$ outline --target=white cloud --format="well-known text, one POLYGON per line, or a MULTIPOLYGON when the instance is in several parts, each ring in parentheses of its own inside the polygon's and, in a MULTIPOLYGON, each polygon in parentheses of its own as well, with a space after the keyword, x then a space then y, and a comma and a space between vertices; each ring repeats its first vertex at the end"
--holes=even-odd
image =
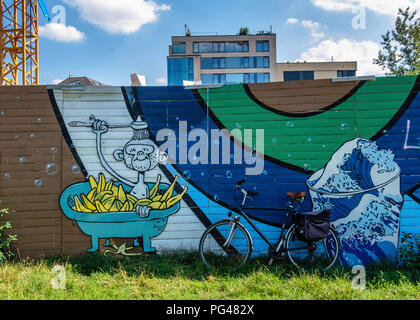
POLYGON ((299 19, 293 18, 288 18, 286 22, 288 24, 297 24, 299 21, 299 19))
POLYGON ((52 82, 52 84, 56 85, 62 82, 64 80, 58 79, 53 79, 52 82))
POLYGON ((319 30, 324 27, 326 27, 317 22, 314 22, 310 20, 300 20, 296 18, 290 18, 285 22, 288 24, 298 24, 302 25, 305 29, 309 30, 309 31, 314 43, 320 39, 325 38, 325 33, 319 30))
POLYGON ((396 15, 398 12, 398 8, 404 9, 409 6, 414 9, 420 10, 420 1, 416 0, 310 0, 314 5, 328 11, 345 12, 352 12, 360 7, 364 7, 376 13, 386 15, 396 15))
POLYGON ((159 16, 159 12, 170 10, 171 7, 167 5, 158 5, 155 1, 137 0, 121 0, 115 1, 93 0, 63 0, 65 3, 78 9, 82 18, 86 21, 101 28, 110 33, 116 34, 120 33, 127 34, 133 33, 139 30, 144 25, 156 21, 159 16))
POLYGON ((308 50, 301 55, 299 60, 310 62, 314 62, 331 61, 331 57, 334 57, 334 61, 358 61, 358 76, 383 74, 384 72, 379 66, 373 64, 373 59, 377 57, 380 49, 380 45, 372 41, 363 41, 359 42, 351 39, 341 39, 336 42, 331 40, 322 41, 319 45, 308 50))
POLYGON ((321 28, 321 24, 317 22, 314 22, 310 20, 302 20, 302 26, 310 31, 310 34, 314 41, 316 41, 325 37, 325 34, 321 31, 318 30, 321 28))
POLYGON ((85 34, 79 31, 73 26, 66 26, 62 24, 54 23, 49 23, 44 26, 40 26, 39 31, 39 36, 47 38, 55 41, 62 42, 80 42, 85 38, 85 34))
POLYGON ((161 77, 157 79, 156 78, 156 83, 160 85, 166 85, 167 81, 165 77, 161 77))

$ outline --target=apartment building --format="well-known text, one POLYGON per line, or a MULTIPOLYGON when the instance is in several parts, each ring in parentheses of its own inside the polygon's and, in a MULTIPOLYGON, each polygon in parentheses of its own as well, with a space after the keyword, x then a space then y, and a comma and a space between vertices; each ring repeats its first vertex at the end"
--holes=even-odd
POLYGON ((356 75, 357 67, 357 61, 345 62, 277 63, 276 59, 277 55, 276 34, 269 32, 258 34, 242 35, 192 36, 188 34, 184 36, 173 36, 167 57, 168 79, 168 85, 183 85, 184 81, 202 85, 248 83, 255 83, 332 78, 356 75))

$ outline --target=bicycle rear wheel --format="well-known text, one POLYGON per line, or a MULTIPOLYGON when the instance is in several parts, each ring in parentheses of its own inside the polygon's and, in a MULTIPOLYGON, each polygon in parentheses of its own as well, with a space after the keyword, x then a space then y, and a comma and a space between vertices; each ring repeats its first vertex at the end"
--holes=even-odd
POLYGON ((326 271, 335 265, 338 260, 340 253, 340 246, 338 238, 333 228, 330 228, 327 238, 318 241, 308 242, 299 240, 296 235, 296 227, 294 224, 289 230, 286 236, 285 243, 285 248, 286 248, 289 261, 297 267, 306 271, 314 269, 326 271))
POLYGON ((252 252, 252 241, 248 232, 241 224, 232 220, 224 220, 212 225, 205 231, 200 240, 199 249, 201 258, 208 268, 213 269, 222 269, 232 271, 236 270, 246 263, 250 257, 252 252))

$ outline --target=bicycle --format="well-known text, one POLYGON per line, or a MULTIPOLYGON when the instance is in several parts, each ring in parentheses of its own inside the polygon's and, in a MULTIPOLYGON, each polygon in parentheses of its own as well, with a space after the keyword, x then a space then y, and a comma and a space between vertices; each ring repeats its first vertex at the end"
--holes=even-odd
POLYGON ((310 241, 302 240, 298 233, 299 227, 297 223, 299 215, 311 215, 315 216, 325 211, 305 213, 300 213, 296 209, 306 196, 306 192, 292 193, 286 193, 290 200, 287 206, 283 208, 245 208, 246 201, 253 196, 258 196, 257 192, 246 191, 241 186, 247 179, 237 182, 235 189, 241 192, 242 200, 239 211, 233 218, 233 212, 229 212, 229 219, 224 219, 208 227, 200 239, 199 250, 201 258, 208 268, 226 268, 237 270, 249 260, 253 251, 253 241, 250 233, 239 220, 243 217, 248 223, 269 246, 268 253, 270 257, 269 266, 276 260, 284 259, 284 255, 297 268, 305 270, 313 268, 327 270, 334 266, 340 256, 340 245, 334 225, 329 225, 328 235, 324 238, 310 241), (245 211, 246 210, 265 210, 287 212, 286 217, 282 225, 278 242, 272 243, 266 236, 255 224, 245 211), (291 217, 292 223, 288 228, 288 222, 291 217))

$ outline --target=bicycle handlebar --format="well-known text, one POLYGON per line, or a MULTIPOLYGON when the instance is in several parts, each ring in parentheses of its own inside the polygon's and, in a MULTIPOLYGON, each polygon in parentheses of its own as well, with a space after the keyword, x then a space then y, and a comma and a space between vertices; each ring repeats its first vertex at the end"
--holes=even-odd
POLYGON ((236 187, 238 189, 240 188, 243 193, 246 193, 248 195, 258 196, 258 192, 247 191, 241 188, 239 187, 241 187, 241 185, 247 181, 246 177, 245 179, 238 181, 236 187))
POLYGON ((246 182, 246 179, 244 179, 242 180, 237 182, 237 187, 239 187, 244 183, 246 182))
POLYGON ((235 188, 240 190, 243 195, 242 207, 244 206, 246 201, 249 195, 250 196, 258 196, 259 192, 247 191, 242 188, 241 189, 241 185, 247 181, 247 179, 246 178, 242 180, 237 182, 237 184, 235 188))

